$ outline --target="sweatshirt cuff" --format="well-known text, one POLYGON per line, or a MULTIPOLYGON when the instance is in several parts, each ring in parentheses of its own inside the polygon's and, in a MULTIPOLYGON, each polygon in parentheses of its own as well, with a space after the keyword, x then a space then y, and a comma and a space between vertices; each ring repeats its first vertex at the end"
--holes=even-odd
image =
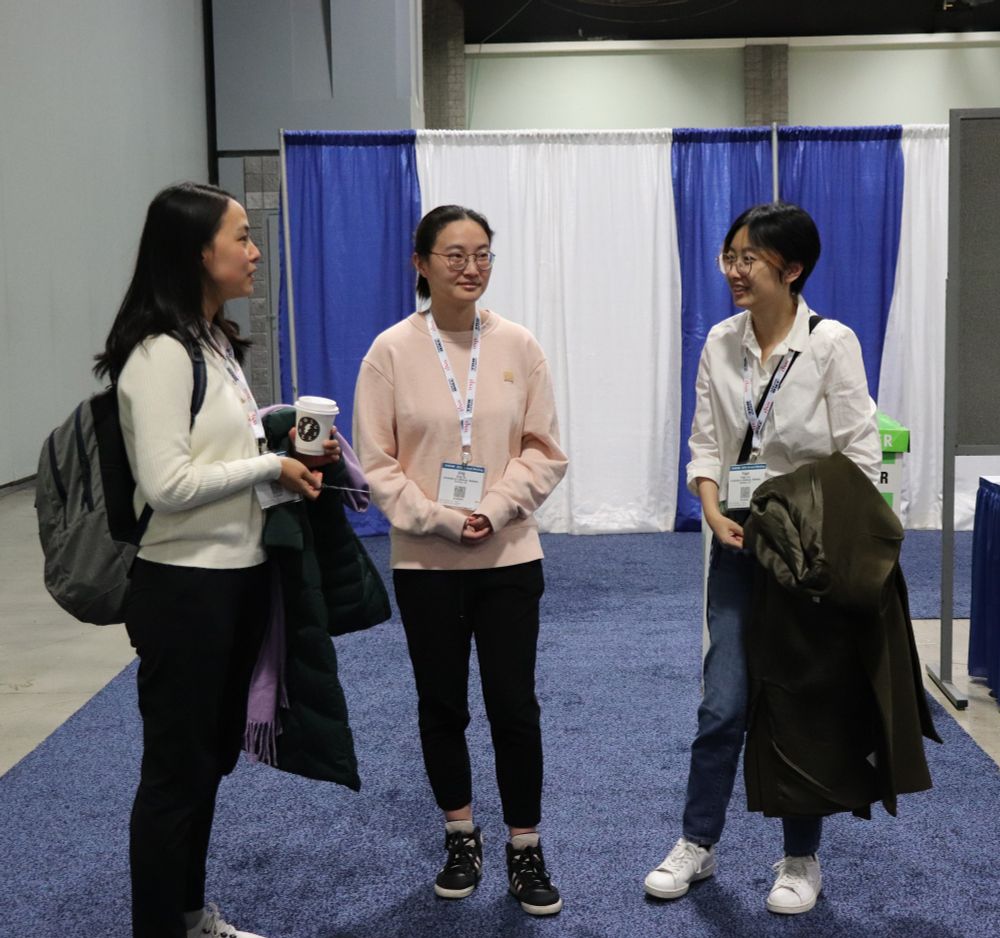
POLYGON ((495 533, 505 527, 515 516, 516 512, 511 512, 505 499, 496 493, 487 493, 474 513, 483 515, 488 518, 495 533))
POLYGON ((466 516, 458 510, 442 505, 438 505, 436 510, 433 527, 435 532, 441 536, 456 543, 461 542, 466 516))

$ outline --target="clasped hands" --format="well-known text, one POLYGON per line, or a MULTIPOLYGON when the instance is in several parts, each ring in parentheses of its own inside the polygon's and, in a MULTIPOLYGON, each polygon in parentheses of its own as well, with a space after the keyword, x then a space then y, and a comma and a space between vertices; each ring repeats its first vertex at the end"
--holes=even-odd
POLYGON ((481 543, 490 537, 494 532, 489 518, 481 514, 472 514, 466 518, 462 529, 461 542, 469 547, 481 543))

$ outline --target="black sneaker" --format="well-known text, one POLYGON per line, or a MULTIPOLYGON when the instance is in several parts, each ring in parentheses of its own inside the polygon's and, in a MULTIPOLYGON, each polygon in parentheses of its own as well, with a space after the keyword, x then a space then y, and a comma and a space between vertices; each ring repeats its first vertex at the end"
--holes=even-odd
POLYGON ((563 906, 558 890, 552 884, 545 865, 540 843, 536 846, 529 846, 522 849, 515 849, 509 841, 506 845, 507 864, 510 893, 518 899, 523 910, 532 915, 546 915, 558 913, 563 906))
POLYGON ((458 831, 446 834, 445 847, 448 853, 447 861, 435 879, 434 892, 441 897, 451 899, 459 899, 469 896, 477 886, 482 874, 482 843, 480 827, 476 826, 472 832, 458 831))

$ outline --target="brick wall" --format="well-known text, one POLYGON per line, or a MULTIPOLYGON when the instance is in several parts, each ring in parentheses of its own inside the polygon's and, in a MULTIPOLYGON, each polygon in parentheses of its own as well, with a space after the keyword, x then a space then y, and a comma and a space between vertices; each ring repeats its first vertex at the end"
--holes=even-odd
POLYGON ((277 339, 278 283, 271 283, 270 270, 272 261, 267 233, 267 217, 278 215, 280 188, 280 171, 279 158, 277 154, 243 157, 245 200, 251 237, 262 253, 255 279, 254 293, 250 300, 250 337, 253 342, 250 353, 247 375, 259 406, 266 406, 275 402, 275 388, 278 383, 275 368, 275 348, 277 339))
POLYGON ((769 125, 774 122, 787 125, 788 117, 788 45, 747 45, 744 54, 745 126, 769 125))
POLYGON ((423 92, 425 127, 429 129, 466 129, 466 87, 464 41, 464 12, 461 0, 423 0, 423 92))

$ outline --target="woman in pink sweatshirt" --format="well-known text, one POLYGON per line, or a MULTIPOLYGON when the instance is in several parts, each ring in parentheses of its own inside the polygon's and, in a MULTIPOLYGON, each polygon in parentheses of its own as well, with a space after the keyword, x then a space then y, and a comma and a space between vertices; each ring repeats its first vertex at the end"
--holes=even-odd
POLYGON ((465 732, 468 722, 468 675, 471 640, 475 638, 485 704, 490 723, 504 819, 511 832, 506 851, 510 891, 530 915, 558 913, 563 903, 546 870, 536 828, 541 818, 542 746, 534 681, 540 598, 543 591, 542 552, 534 513, 563 477, 568 461, 561 449, 548 363, 535 338, 524 328, 476 305, 488 285, 493 264, 492 231, 483 215, 452 204, 429 211, 416 229, 414 257, 418 296, 430 304, 379 335, 361 364, 355 398, 354 441, 377 504, 390 521, 394 585, 416 680, 421 742, 430 785, 445 818, 447 859, 434 884, 436 895, 456 900, 472 894, 482 874, 481 830, 473 822, 471 778, 465 732))

